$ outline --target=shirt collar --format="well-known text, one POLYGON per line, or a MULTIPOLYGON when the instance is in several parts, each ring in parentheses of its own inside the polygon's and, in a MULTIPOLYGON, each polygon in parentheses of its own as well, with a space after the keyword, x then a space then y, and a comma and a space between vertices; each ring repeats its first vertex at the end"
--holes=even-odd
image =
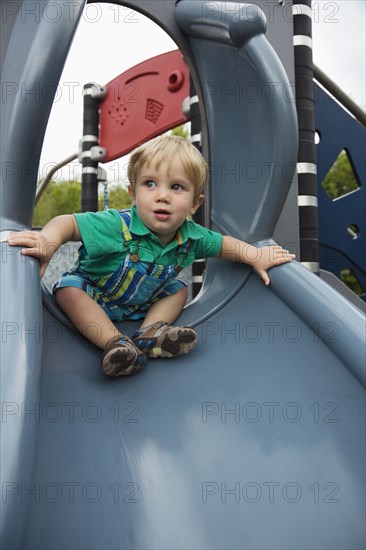
POLYGON ((134 204, 131 208, 131 213, 130 228, 129 226, 130 232, 131 232, 137 235, 142 236, 147 235, 152 233, 141 220, 138 214, 137 209, 135 205, 134 204))
MULTIPOLYGON (((178 229, 175 240, 167 246, 174 244, 183 244, 189 240, 197 240, 202 238, 203 236, 200 231, 195 227, 197 227, 194 221, 190 220, 185 220, 181 227, 178 229)), ((136 235, 142 236, 149 235, 156 237, 148 227, 143 223, 138 214, 136 206, 132 204, 131 211, 130 232, 136 235)))

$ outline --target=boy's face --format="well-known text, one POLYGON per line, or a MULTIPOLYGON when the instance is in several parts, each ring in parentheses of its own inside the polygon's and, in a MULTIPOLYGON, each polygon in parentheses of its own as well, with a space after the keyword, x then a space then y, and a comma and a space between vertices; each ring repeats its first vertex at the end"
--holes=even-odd
POLYGON ((129 192, 133 203, 137 208, 139 216, 143 222, 159 239, 165 246, 175 238, 177 229, 183 224, 189 213, 194 214, 203 200, 203 195, 194 198, 195 188, 187 176, 180 159, 176 158, 168 164, 160 163, 159 169, 151 164, 144 164, 138 175, 134 190, 129 186, 129 192))

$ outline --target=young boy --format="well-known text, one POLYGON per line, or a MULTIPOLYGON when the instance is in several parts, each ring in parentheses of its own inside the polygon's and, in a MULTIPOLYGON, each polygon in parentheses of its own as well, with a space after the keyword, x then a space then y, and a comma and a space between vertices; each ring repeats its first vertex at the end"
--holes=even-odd
POLYGON ((203 190, 207 176, 207 165, 198 150, 182 137, 160 136, 141 146, 131 156, 128 171, 132 209, 123 211, 111 210, 101 212, 58 216, 50 221, 40 232, 26 231, 10 234, 9 245, 24 246, 23 254, 39 257, 41 277, 55 251, 66 241, 82 241, 77 262, 56 284, 54 288, 56 302, 82 334, 103 350, 102 365, 104 372, 109 376, 132 375, 142 369, 149 357, 173 357, 189 351, 195 346, 197 337, 193 328, 171 326, 184 307, 187 296, 186 284, 175 278, 181 269, 190 265, 198 258, 217 257, 249 264, 265 283, 269 285, 268 268, 293 260, 294 255, 278 246, 265 247, 258 249, 240 240, 213 232, 186 218, 196 212, 203 200, 203 190), (125 319, 143 319, 141 327, 130 339, 119 332, 113 322, 125 319), (91 320, 98 333, 90 334, 91 320))

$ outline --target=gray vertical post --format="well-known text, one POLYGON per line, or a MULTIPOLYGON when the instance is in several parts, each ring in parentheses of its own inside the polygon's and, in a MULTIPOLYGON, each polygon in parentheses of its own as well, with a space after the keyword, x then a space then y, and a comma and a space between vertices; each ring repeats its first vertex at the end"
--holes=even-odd
POLYGON ((298 175, 298 199, 300 230, 300 262, 315 273, 319 272, 318 200, 317 195, 317 178, 315 132, 314 92, 313 75, 312 42, 312 21, 311 0, 293 0, 295 68, 296 101, 299 126, 299 145, 297 171, 298 175))

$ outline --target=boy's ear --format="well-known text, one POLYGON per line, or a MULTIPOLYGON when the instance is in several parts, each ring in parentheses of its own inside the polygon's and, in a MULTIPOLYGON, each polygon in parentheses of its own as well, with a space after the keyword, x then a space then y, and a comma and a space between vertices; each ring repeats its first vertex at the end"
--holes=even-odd
POLYGON ((128 188, 128 192, 130 196, 133 206, 134 205, 136 204, 135 195, 134 189, 133 189, 131 185, 129 185, 128 188))
POLYGON ((203 202, 204 200, 204 196, 205 195, 201 194, 197 197, 195 198, 192 206, 190 210, 190 214, 193 215, 194 215, 203 202))

